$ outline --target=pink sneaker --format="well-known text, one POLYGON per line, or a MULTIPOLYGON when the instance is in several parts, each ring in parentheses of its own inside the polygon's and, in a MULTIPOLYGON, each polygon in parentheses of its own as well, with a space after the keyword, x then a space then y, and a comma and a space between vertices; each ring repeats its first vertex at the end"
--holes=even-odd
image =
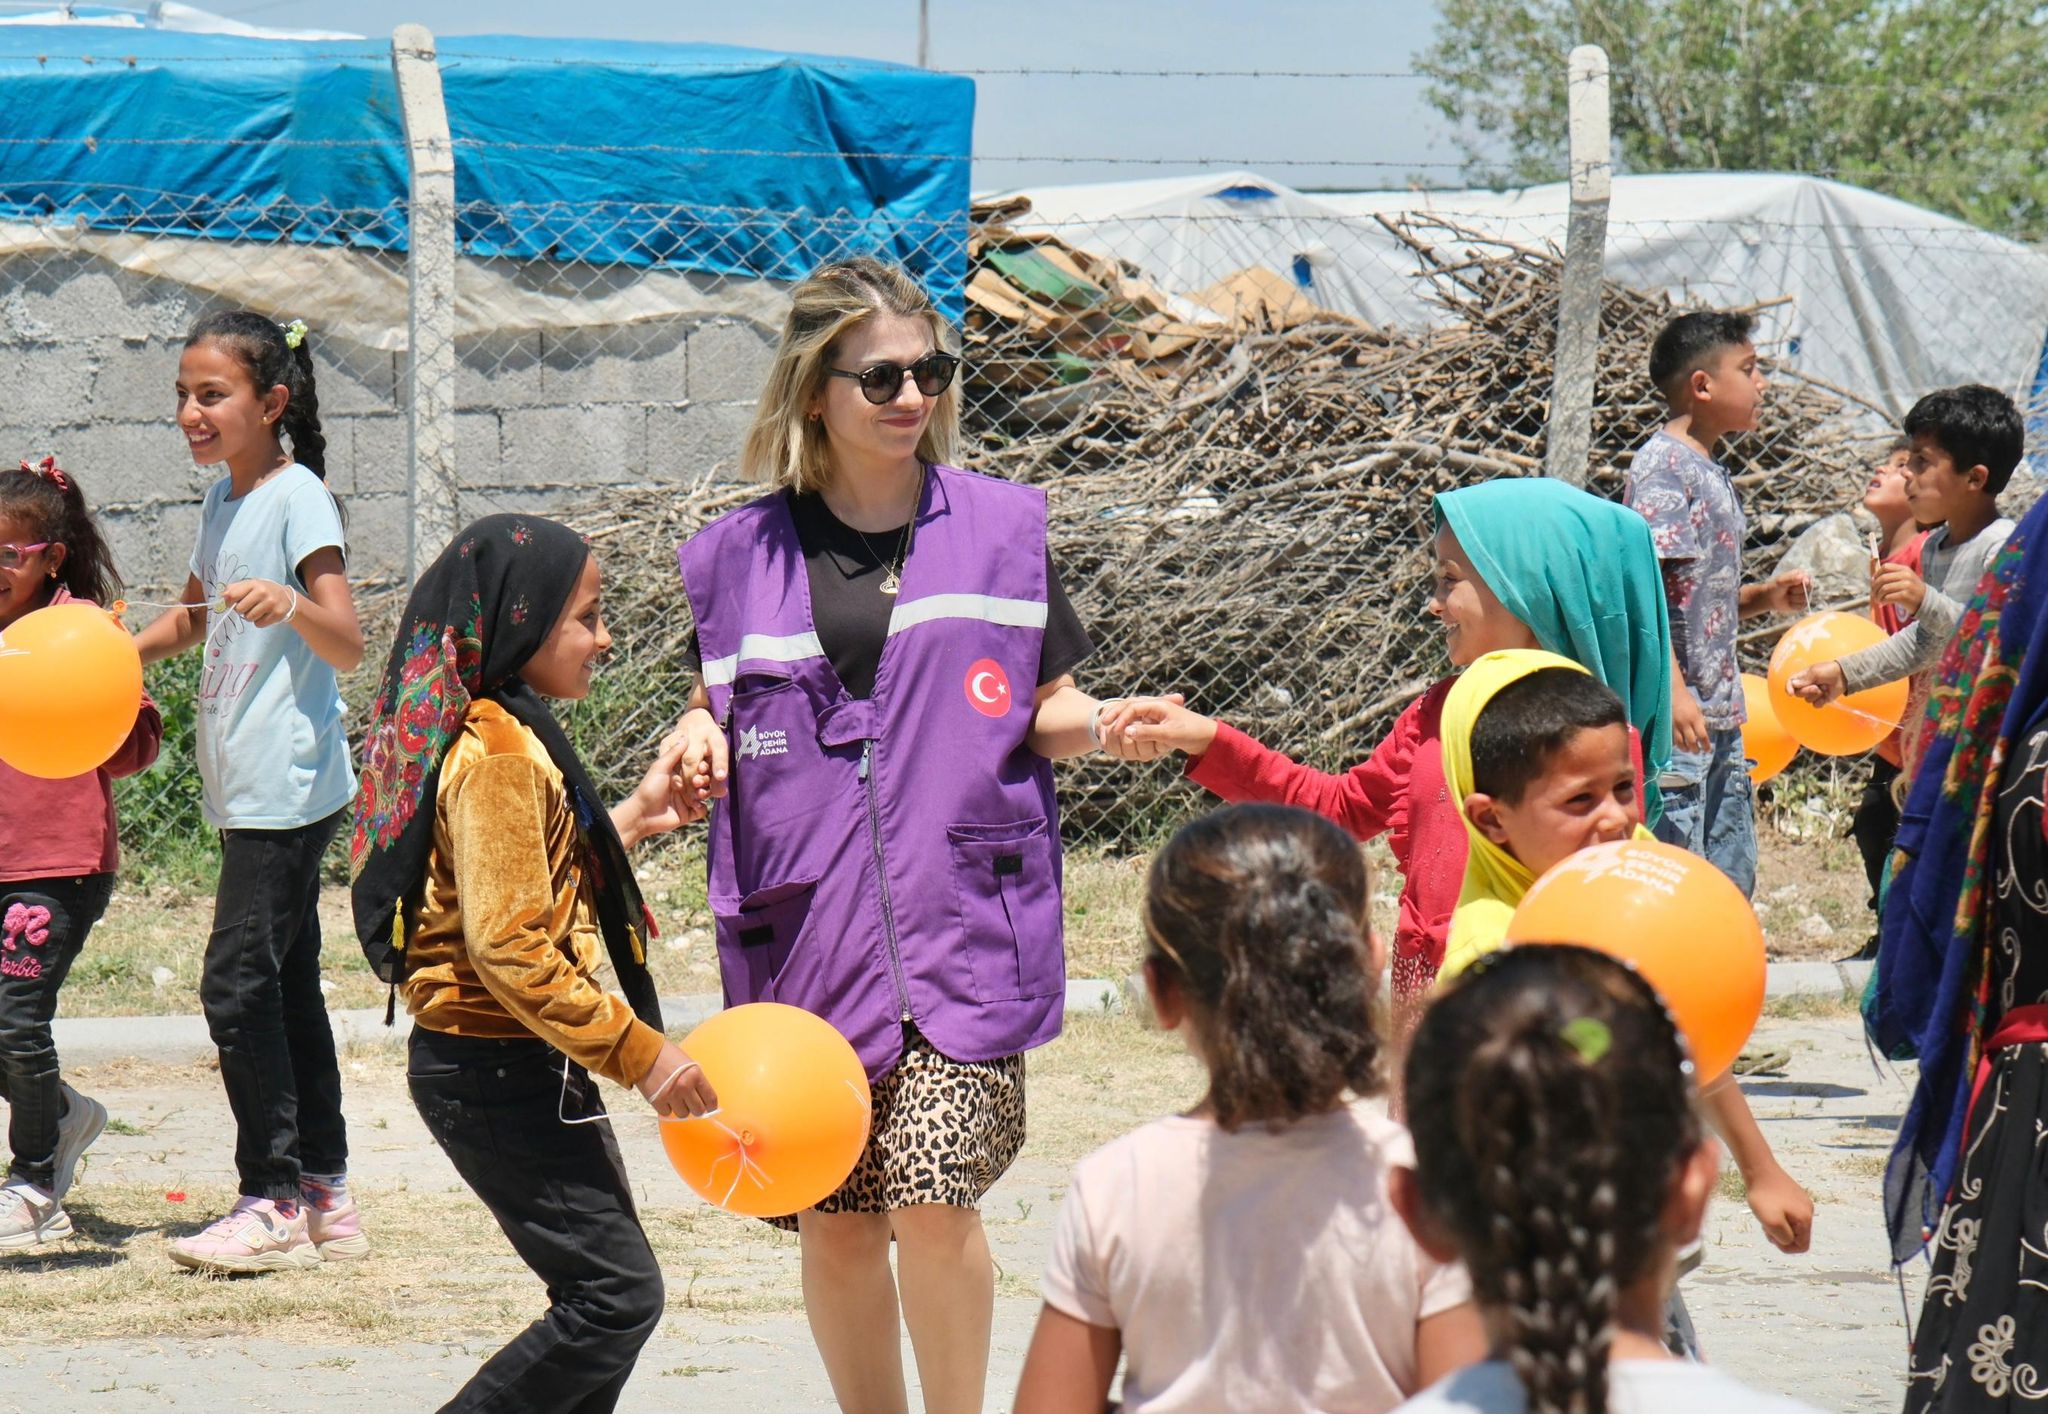
POLYGON ((291 1218, 280 1214, 274 1201, 246 1196, 240 1197, 230 1212, 197 1234, 172 1243, 169 1250, 173 1262, 194 1270, 224 1273, 253 1273, 314 1268, 321 1264, 321 1256, 309 1238, 304 1206, 291 1218))
POLYGON ((324 1211, 311 1202, 303 1202, 300 1208, 306 1219, 308 1237, 324 1260, 342 1260, 366 1257, 371 1249, 371 1244, 362 1230, 359 1211, 351 1198, 332 1210, 324 1211))

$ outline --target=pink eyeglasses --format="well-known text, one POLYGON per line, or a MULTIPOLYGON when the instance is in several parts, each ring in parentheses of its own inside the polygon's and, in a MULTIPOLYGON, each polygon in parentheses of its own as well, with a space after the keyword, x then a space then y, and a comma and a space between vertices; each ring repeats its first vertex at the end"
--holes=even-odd
POLYGON ((24 544, 0 542, 0 570, 15 570, 20 568, 27 556, 46 549, 54 542, 40 542, 32 544, 24 544))

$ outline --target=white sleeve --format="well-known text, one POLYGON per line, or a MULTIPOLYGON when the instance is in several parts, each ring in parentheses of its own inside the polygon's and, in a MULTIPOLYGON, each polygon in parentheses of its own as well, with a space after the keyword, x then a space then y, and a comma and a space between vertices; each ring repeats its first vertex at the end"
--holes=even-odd
POLYGON ((1090 1325, 1110 1329, 1121 1328, 1110 1301, 1103 1258, 1090 1217, 1079 1170, 1060 1206, 1043 1279, 1043 1296, 1047 1305, 1090 1325))

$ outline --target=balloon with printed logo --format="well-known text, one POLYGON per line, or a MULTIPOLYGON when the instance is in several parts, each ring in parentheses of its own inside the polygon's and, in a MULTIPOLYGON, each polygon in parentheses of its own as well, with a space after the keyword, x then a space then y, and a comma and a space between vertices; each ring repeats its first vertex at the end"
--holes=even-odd
POLYGON ((751 1003, 728 1009, 705 1021, 685 1038, 681 1047, 699 1066, 716 1096, 717 1109, 707 1116, 661 1121, 664 1150, 680 1176, 698 1195, 730 1211, 751 1217, 783 1217, 809 1208, 841 1187, 868 1142, 872 1100, 865 1071, 853 1048, 831 1024, 807 1011, 777 1003, 751 1003))
POLYGON ((1906 709, 1908 683, 1902 679, 1839 698, 1825 706, 1816 706, 1797 696, 1788 685, 1791 677, 1804 669, 1841 658, 1886 640, 1885 631, 1870 619, 1837 610, 1810 616, 1785 632, 1770 659, 1768 677, 1771 702, 1779 722, 1803 746, 1826 755, 1853 755, 1873 749, 1896 729, 1906 709))
POLYGON ((1566 943, 1593 947, 1628 961, 1659 992, 1688 1044, 1700 1084, 1720 1078, 1741 1051, 1761 1013, 1766 979, 1765 943, 1756 915, 1739 888, 1715 866, 1698 856, 1655 840, 1626 840, 1590 847, 1559 862, 1528 890, 1510 921, 1505 938, 1512 944, 1566 943))
POLYGON ((108 761, 127 739, 137 719, 143 692, 142 668, 134 640, 110 613, 89 603, 67 602, 32 611, 0 631, 0 759, 27 775, 59 780, 91 772, 108 761))
POLYGON ((1742 735, 1745 756, 1750 763, 1749 774, 1753 784, 1761 785, 1783 771, 1796 756, 1800 744, 1778 719, 1766 679, 1753 673, 1742 673, 1741 678, 1746 714, 1742 735))

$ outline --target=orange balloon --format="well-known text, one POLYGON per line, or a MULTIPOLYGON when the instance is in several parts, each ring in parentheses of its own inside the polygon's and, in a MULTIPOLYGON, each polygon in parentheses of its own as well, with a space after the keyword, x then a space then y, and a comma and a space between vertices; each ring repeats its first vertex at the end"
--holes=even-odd
POLYGON ((1840 611, 1812 615, 1785 632, 1769 661, 1769 694, 1779 722, 1802 745, 1826 755, 1852 755, 1873 749, 1896 729, 1906 708, 1908 685, 1902 678, 1842 698, 1818 708, 1790 691, 1789 677, 1806 668, 1842 657, 1885 640, 1885 631, 1870 619, 1840 611))
POLYGON ((32 611, 0 631, 0 759, 29 776, 62 780, 97 769, 120 749, 137 720, 143 689, 142 666, 132 637, 106 610, 87 603, 63 603, 32 611))
POLYGON ((809 1208, 838 1189, 852 1171, 868 1140, 872 1100, 865 1070, 851 1045, 825 1020, 799 1008, 777 1003, 753 1003, 725 1010, 702 1023, 681 1042, 717 1095, 718 1109, 706 1117, 662 1120, 661 1135, 668 1157, 682 1179, 703 1198, 732 1212, 755 1217, 783 1217, 809 1208))
POLYGON ((1743 673, 1741 677, 1746 713, 1743 735, 1744 754, 1752 764, 1748 772, 1753 783, 1760 785, 1783 771, 1796 755, 1799 743, 1778 719, 1766 679, 1752 673, 1743 673))
POLYGON ((1505 938, 1512 943, 1568 943, 1597 948, 1630 962, 1661 995, 1689 1045, 1700 1084, 1720 1077, 1736 1059, 1761 1013, 1767 976, 1762 928, 1740 889, 1710 862, 1657 840, 1626 840, 1590 847, 1559 862, 1530 888, 1509 923, 1505 938))

